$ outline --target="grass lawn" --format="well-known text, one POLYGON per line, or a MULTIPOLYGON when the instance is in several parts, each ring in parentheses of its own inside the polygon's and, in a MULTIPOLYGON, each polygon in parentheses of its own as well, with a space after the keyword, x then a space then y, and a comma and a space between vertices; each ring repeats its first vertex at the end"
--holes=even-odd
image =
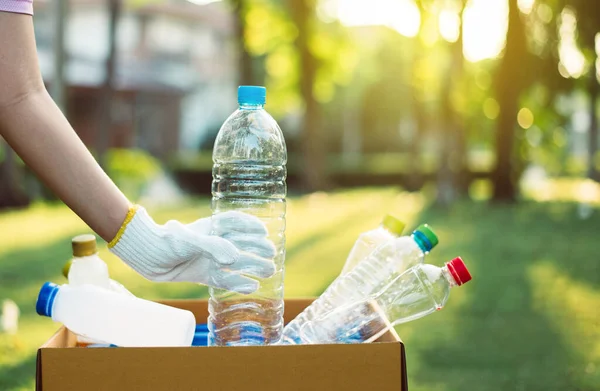
MULTIPOLYGON (((589 218, 580 220, 578 204, 570 202, 526 202, 512 206, 490 206, 485 203, 462 202, 447 210, 431 207, 424 195, 386 188, 355 190, 290 198, 288 206, 286 296, 312 296, 320 294, 340 270, 349 249, 358 234, 377 225, 383 214, 391 213, 406 220, 411 229, 420 222, 429 222, 440 236, 440 244, 428 258, 431 263, 440 264, 457 255, 463 256, 475 279, 467 285, 454 290, 447 306, 442 312, 397 328, 407 347, 410 391, 508 390, 547 391, 572 390, 587 391, 600 390, 600 274, 597 237, 600 232, 600 208, 592 207, 589 218)), ((70 255, 70 237, 89 230, 64 206, 37 205, 27 210, 0 214, 0 299, 9 297, 17 302, 23 312, 17 336, 0 335, 0 390, 33 390, 36 348, 57 329, 57 325, 35 314, 34 302, 40 286, 46 279, 62 284, 61 267, 70 255)), ((156 284, 143 280, 102 247, 101 255, 108 263, 113 277, 145 299, 206 297, 207 289, 191 284, 156 284)), ((190 221, 209 213, 207 200, 198 200, 182 207, 150 211, 162 223, 168 218, 190 221)))

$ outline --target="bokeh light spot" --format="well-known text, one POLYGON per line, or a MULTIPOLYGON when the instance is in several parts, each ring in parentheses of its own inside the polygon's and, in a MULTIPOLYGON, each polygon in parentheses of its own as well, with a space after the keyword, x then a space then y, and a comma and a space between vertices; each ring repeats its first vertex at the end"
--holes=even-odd
POLYGON ((520 126, 524 129, 529 129, 533 124, 534 120, 534 116, 530 109, 526 108, 522 108, 518 113, 517 117, 517 121, 519 125, 520 126))

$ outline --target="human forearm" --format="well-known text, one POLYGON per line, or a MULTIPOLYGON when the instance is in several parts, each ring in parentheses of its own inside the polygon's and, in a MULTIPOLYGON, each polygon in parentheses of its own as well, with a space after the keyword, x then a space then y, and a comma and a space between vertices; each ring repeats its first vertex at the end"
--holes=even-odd
POLYGON ((0 134, 45 184, 50 188, 95 231, 106 240, 111 240, 119 229, 128 211, 129 203, 125 197, 105 174, 75 133, 68 122, 45 90, 38 65, 32 21, 30 16, 0 12, 0 134))
POLYGON ((121 225, 128 211, 129 203, 126 198, 102 170, 44 89, 41 89, 28 94, 16 103, 0 109, 0 133, 25 162, 51 190, 88 224, 99 235, 109 242, 113 238, 121 225))

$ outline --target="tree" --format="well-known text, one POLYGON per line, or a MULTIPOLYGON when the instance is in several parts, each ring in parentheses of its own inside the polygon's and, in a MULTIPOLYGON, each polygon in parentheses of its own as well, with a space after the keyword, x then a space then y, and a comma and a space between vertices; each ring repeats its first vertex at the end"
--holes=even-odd
POLYGON ((235 14, 234 28, 236 40, 238 46, 239 82, 240 85, 256 85, 261 84, 256 81, 255 73, 253 67, 253 60, 245 45, 246 25, 246 20, 247 0, 230 0, 234 7, 234 16, 235 14))
POLYGON ((586 90, 589 97, 589 105, 588 154, 588 168, 587 173, 589 178, 600 180, 600 174, 595 166, 595 160, 598 150, 598 119, 597 110, 600 91, 600 87, 598 81, 596 64, 598 60, 598 56, 595 49, 597 35, 600 34, 600 15, 596 2, 585 0, 572 0, 571 4, 574 8, 576 12, 579 42, 590 64, 588 73, 586 76, 586 90))
POLYGON ((519 98, 529 83, 529 71, 526 64, 530 64, 525 31, 525 26, 520 13, 517 0, 508 0, 509 11, 508 16, 508 28, 504 53, 495 76, 494 85, 496 98, 500 111, 496 126, 495 143, 496 165, 492 178, 494 188, 493 195, 493 201, 505 201, 512 202, 516 200, 517 192, 515 181, 514 163, 515 129, 517 125, 517 115, 519 107, 519 98))
POLYGON ((442 205, 450 205, 465 188, 465 171, 466 139, 460 113, 455 110, 451 97, 453 88, 459 88, 458 83, 462 77, 464 67, 463 46, 462 17, 466 4, 466 0, 460 0, 459 18, 460 22, 457 40, 449 45, 450 55, 450 63, 448 71, 448 75, 445 79, 441 97, 441 112, 442 126, 440 126, 441 140, 440 167, 438 171, 438 197, 437 202, 442 205))
POLYGON ((14 152, 6 142, 0 138, 0 146, 2 149, 0 152, 0 208, 8 207, 23 206, 27 205, 29 200, 28 199, 20 185, 22 182, 22 170, 19 169, 16 156, 14 152))
POLYGON ((325 165, 326 153, 324 142, 320 107, 315 97, 314 85, 317 76, 318 62, 311 50, 309 43, 314 31, 315 17, 314 13, 316 4, 314 0, 289 0, 292 20, 298 31, 295 43, 300 58, 300 94, 304 103, 304 110, 301 128, 302 138, 302 146, 304 161, 303 179, 308 189, 313 191, 326 188, 326 169, 325 165))
POLYGON ((105 168, 105 154, 110 146, 112 122, 112 101, 114 93, 115 78, 117 58, 117 24, 120 17, 122 4, 120 0, 108 0, 109 24, 109 28, 108 45, 109 49, 107 58, 105 64, 105 78, 102 87, 101 100, 99 108, 99 116, 98 121, 99 125, 96 140, 96 152, 101 165, 105 168))

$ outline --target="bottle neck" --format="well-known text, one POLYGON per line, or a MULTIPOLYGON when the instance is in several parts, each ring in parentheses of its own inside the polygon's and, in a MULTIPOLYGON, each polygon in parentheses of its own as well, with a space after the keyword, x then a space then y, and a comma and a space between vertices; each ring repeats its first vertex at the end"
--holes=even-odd
POLYGON ((415 231, 411 236, 412 238, 424 254, 428 254, 431 249, 431 245, 430 243, 424 235, 417 231, 415 231))
POLYGON ((262 104, 256 104, 240 103, 239 105, 239 109, 242 110, 260 110, 264 108, 264 105, 262 104))
POLYGON ((458 284, 455 279, 451 272, 449 271, 448 266, 444 266, 443 268, 442 266, 442 274, 448 283, 451 288, 457 286, 458 286, 458 284))
POLYGON ((98 252, 88 255, 82 256, 79 256, 73 255, 73 259, 75 260, 79 260, 90 259, 98 257, 98 252))

